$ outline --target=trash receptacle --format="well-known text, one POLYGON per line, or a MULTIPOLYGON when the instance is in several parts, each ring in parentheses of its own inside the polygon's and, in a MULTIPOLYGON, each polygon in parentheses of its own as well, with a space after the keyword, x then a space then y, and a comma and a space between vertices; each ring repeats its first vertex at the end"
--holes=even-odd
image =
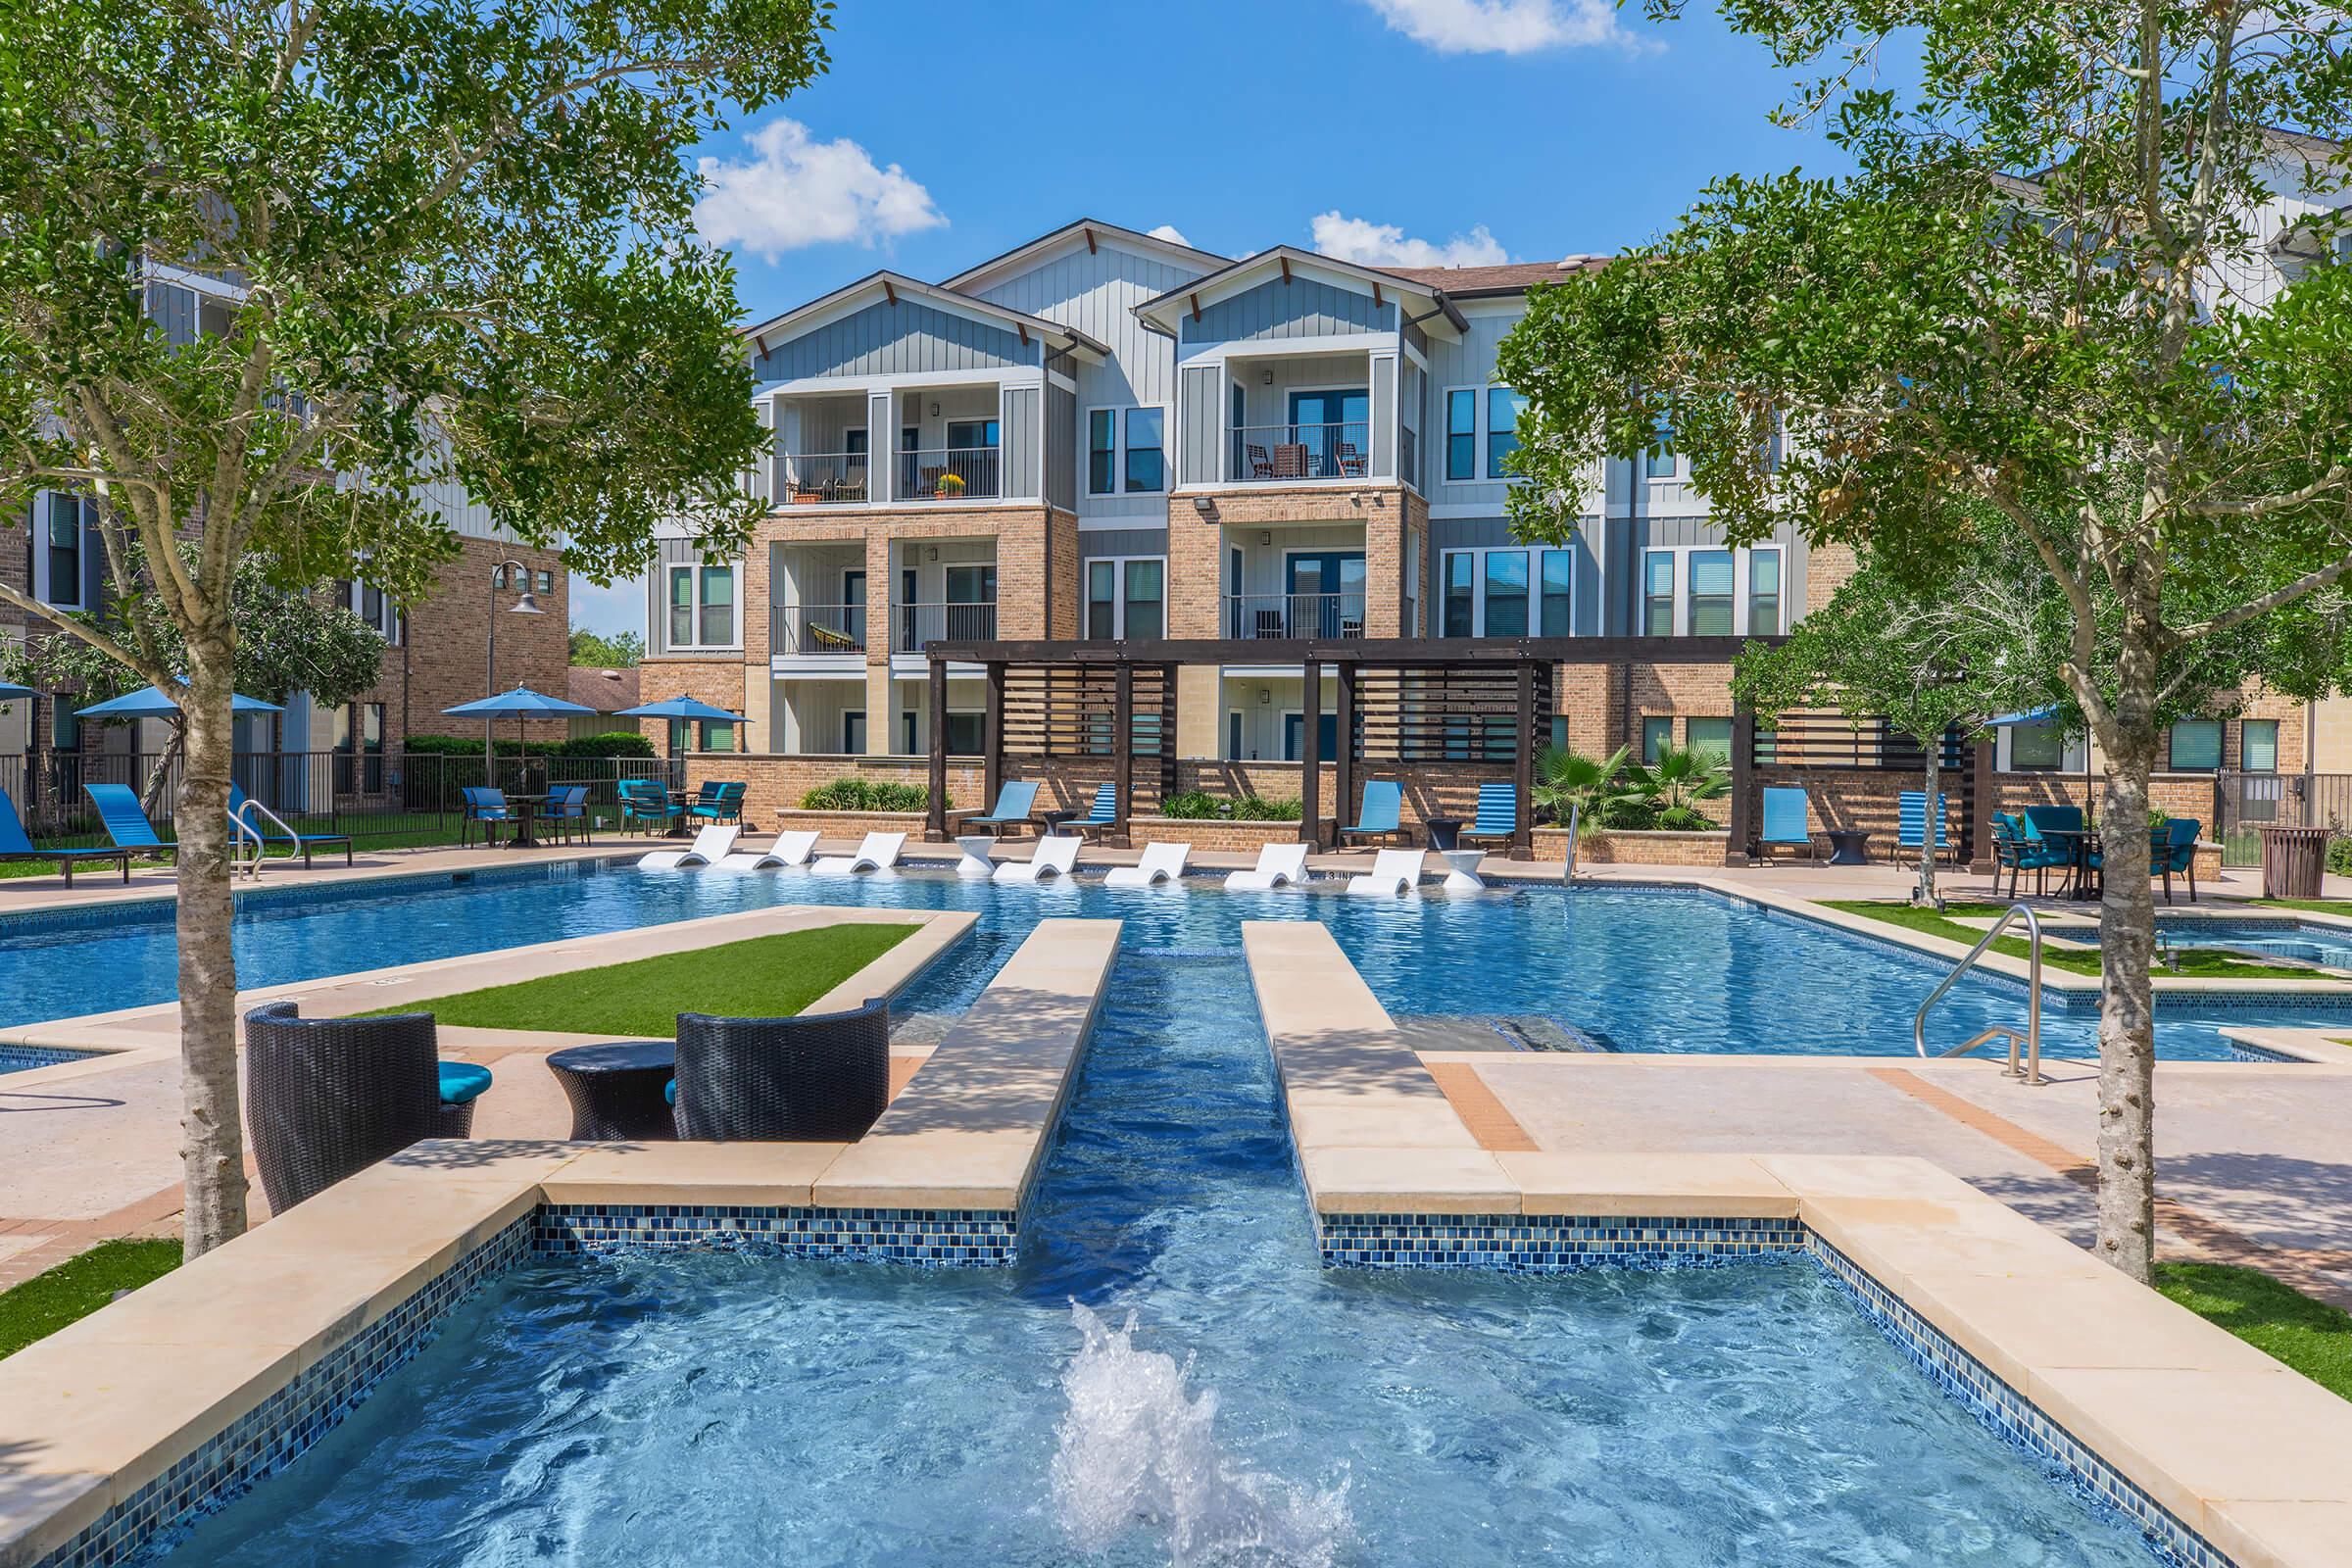
POLYGON ((2263 897, 2274 899, 2313 900, 2320 898, 2329 829, 2323 827, 2265 826, 2261 828, 2263 897))

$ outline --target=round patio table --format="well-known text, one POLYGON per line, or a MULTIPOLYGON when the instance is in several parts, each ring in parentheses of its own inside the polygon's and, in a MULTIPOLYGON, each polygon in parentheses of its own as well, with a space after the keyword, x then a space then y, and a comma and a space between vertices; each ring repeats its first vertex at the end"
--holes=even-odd
POLYGON ((518 808, 515 823, 515 832, 507 845, 512 848, 536 848, 542 846, 542 842, 533 836, 531 830, 537 808, 551 797, 544 794, 509 794, 504 797, 508 805, 518 808))
POLYGON ((994 870, 992 854, 996 841, 991 835, 965 835, 956 837, 956 842, 960 852, 956 869, 959 877, 969 879, 982 879, 992 877, 994 870))
POLYGON ((1057 808, 1045 809, 1037 813, 1045 825, 1043 836, 1058 835, 1062 825, 1079 814, 1074 808, 1057 808))
POLYGON ((669 1041, 614 1043, 568 1048, 549 1054, 546 1064, 564 1092, 572 1111, 571 1139, 577 1141, 676 1141, 676 1132, 664 1090, 674 1075, 675 1045, 669 1041))
POLYGON ((1868 842, 1870 835, 1867 830, 1830 829, 1825 832, 1834 852, 1827 863, 1834 865, 1854 865, 1869 864, 1868 842))
POLYGON ((1466 819, 1446 817, 1429 817, 1424 819, 1429 849, 1441 853, 1457 848, 1459 832, 1466 819))

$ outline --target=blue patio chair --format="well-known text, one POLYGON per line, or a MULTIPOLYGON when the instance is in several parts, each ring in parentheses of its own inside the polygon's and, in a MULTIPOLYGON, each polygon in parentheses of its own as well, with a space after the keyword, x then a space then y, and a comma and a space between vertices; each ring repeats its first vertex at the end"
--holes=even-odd
POLYGON ((125 785, 108 783, 84 784, 84 790, 99 812, 102 824, 118 849, 162 852, 176 850, 176 844, 160 838, 147 818, 135 793, 125 785))
POLYGON ((79 863, 114 860, 121 862, 123 882, 127 883, 131 852, 128 848, 41 850, 33 845, 11 799, 4 791, 0 791, 0 861, 55 860, 59 864, 68 887, 72 886, 74 867, 79 863))
POLYGON ((2049 868, 2068 869, 2072 866, 2071 849, 2053 846, 2039 836, 2023 814, 1995 812, 1993 822, 1996 873, 2005 868, 2010 872, 2010 899, 2017 898, 2025 869, 2035 871, 2037 896, 2044 891, 2049 868))
POLYGON ((353 845, 350 835, 337 833, 308 833, 281 828, 268 816, 256 811, 248 817, 243 810, 249 800, 241 787, 231 782, 228 816, 244 823, 260 836, 265 850, 272 845, 281 845, 301 854, 306 868, 310 867, 313 851, 321 847, 341 846, 345 851, 347 866, 353 864, 353 845))
MULTIPOLYGON (((1924 791, 1903 791, 1898 798, 1898 849, 1921 849, 1926 823, 1926 797, 1924 791)), ((1936 804, 1935 848, 1938 855, 1951 852, 1953 848, 1946 834, 1946 797, 1939 792, 1936 804)))
MULTIPOLYGON (((2089 873, 2101 868, 2099 857, 2087 851, 2085 818, 2082 808, 2070 804, 2028 806, 2022 814, 2029 843, 2037 847, 2041 869, 2058 868, 2069 872, 2068 892, 2076 892, 2084 886, 2089 873)), ((2037 876, 2037 891, 2042 884, 2037 876)))
POLYGON ((1007 826, 1027 825, 1039 785, 1034 781, 1007 781, 1001 786, 1000 794, 992 810, 984 814, 975 814, 964 818, 966 827, 986 827, 995 835, 1007 826))
POLYGON ((1357 822, 1338 829, 1342 844, 1352 838, 1402 834, 1400 819, 1402 795, 1400 782, 1389 780, 1370 780, 1364 787, 1357 822))
POLYGON ((743 803, 748 786, 742 782, 713 782, 703 785, 687 808, 687 815, 716 822, 740 822, 743 803))
POLYGON ((1463 838, 1515 838, 1518 825, 1518 796, 1515 783, 1492 782, 1481 784, 1474 820, 1460 831, 1463 838))
POLYGON ((621 823, 624 830, 633 822, 655 824, 663 830, 681 814, 681 804, 671 796, 665 783, 656 779, 619 780, 616 787, 621 812, 621 823))
POLYGON ((567 837, 575 828, 586 842, 592 842, 587 805, 590 788, 587 784, 553 786, 540 813, 543 820, 551 824, 559 834, 567 837))
POLYGON ((2202 821, 2195 819, 2169 818, 2162 827, 2151 831, 2151 871, 2162 875, 2167 903, 2173 902, 2172 879, 2176 872, 2186 873, 2191 903, 2196 902, 2195 852, 2202 821))
POLYGON ((1098 787, 1088 815, 1071 820, 1066 826, 1082 835, 1087 831, 1104 831, 1117 824, 1117 788, 1115 784, 1106 783, 1098 787))
POLYGON ((1810 827, 1809 797, 1801 787, 1776 786, 1761 790, 1761 828, 1756 841, 1759 858, 1767 858, 1769 851, 1777 848, 1801 849, 1810 857, 1819 858, 1810 827))
POLYGON ((471 824, 483 823, 485 848, 494 845, 495 839, 490 824, 513 820, 513 813, 501 790, 488 787, 465 787, 461 790, 464 806, 461 827, 461 848, 466 847, 469 841, 471 824))

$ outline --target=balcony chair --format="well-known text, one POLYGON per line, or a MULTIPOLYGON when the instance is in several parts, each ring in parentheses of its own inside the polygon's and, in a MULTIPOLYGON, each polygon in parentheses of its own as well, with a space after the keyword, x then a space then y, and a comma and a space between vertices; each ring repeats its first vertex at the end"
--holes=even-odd
POLYGON ((1400 782, 1388 780, 1371 780, 1364 786, 1357 823, 1338 828, 1340 841, 1344 846, 1350 838, 1400 835, 1402 831, 1400 820, 1402 798, 1400 782))
POLYGON ((1368 471, 1368 466, 1357 445, 1349 442, 1342 442, 1335 444, 1334 459, 1340 477, 1358 478, 1364 477, 1368 471))
POLYGON ((1249 443, 1245 449, 1250 478, 1255 480, 1275 478, 1275 466, 1264 446, 1249 443))
POLYGON ((35 846, 26 832, 12 800, 4 791, 0 791, 0 861, 55 860, 63 872, 66 886, 71 888, 74 867, 81 863, 119 861, 122 867, 123 882, 127 882, 132 852, 129 848, 42 850, 35 846))
POLYGON ((1809 797, 1802 788, 1790 786, 1765 787, 1761 792, 1761 829, 1756 841, 1758 858, 1768 858, 1772 849, 1803 850, 1809 858, 1819 858, 1811 832, 1809 797))

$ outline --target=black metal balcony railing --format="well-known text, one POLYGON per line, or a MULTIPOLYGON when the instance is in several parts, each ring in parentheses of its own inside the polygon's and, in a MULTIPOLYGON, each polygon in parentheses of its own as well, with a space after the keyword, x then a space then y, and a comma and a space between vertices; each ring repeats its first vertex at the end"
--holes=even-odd
POLYGON ((771 609, 771 652, 779 654, 861 653, 865 649, 866 608, 861 605, 778 605, 771 609))
POLYGON ((894 626, 893 652, 918 653, 931 642, 992 641, 996 638, 997 607, 994 602, 980 603, 928 603, 903 604, 892 608, 894 626))
POLYGON ((1235 482, 1290 482, 1312 479, 1359 479, 1369 476, 1370 424, 1359 421, 1339 423, 1293 423, 1240 427, 1234 431, 1230 472, 1235 482))
POLYGON ((868 457, 863 453, 837 453, 829 454, 780 454, 776 500, 781 505, 806 505, 862 503, 869 499, 868 457))
POLYGON ((906 450, 899 454, 899 499, 909 501, 943 501, 995 498, 1001 494, 1001 465, 999 449, 994 446, 906 450))
POLYGON ((1294 638, 1354 638, 1363 636, 1365 594, 1357 592, 1225 595, 1224 635, 1231 640, 1270 640, 1294 638))

